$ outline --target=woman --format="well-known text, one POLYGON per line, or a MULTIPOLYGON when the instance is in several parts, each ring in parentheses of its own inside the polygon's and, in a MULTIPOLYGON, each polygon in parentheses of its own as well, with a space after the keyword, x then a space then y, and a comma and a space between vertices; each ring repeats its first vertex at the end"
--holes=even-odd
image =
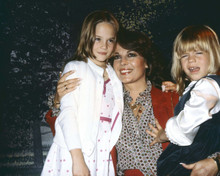
MULTIPOLYGON (((124 85, 124 103, 125 101, 122 125, 122 132, 116 145, 117 153, 117 174, 129 176, 130 175, 156 175, 156 161, 162 151, 162 146, 158 145, 153 148, 149 146, 153 139, 145 131, 148 127, 148 123, 151 122, 155 125, 156 122, 155 117, 164 128, 166 122, 173 114, 173 108, 178 100, 178 96, 173 92, 164 93, 159 89, 154 86, 156 85, 160 85, 163 79, 158 72, 163 70, 159 66, 159 60, 157 60, 152 44, 146 35, 139 32, 123 31, 121 30, 118 34, 118 42, 113 59, 113 65, 117 75, 124 85)), ((68 73, 62 77, 58 83, 56 98, 54 99, 56 104, 62 96, 68 92, 73 90, 76 84, 79 84, 79 80, 71 80, 65 81, 65 78, 72 73, 68 73)), ((47 115, 47 121, 50 121, 51 117, 51 111, 49 111, 47 115)), ((116 160, 116 155, 115 150, 112 153, 114 162, 116 160)), ((167 146, 163 143, 163 149, 167 146)), ((51 122, 51 126, 53 130, 53 125, 51 122)))
POLYGON ((177 96, 173 96, 173 102, 172 97, 173 93, 163 93, 160 89, 156 89, 155 85, 161 85, 161 80, 162 70, 159 66, 159 61, 154 50, 153 46, 148 37, 144 34, 140 32, 122 31, 118 36, 118 42, 114 56, 114 63, 113 65, 117 75, 124 85, 124 110, 122 120, 123 125, 121 134, 116 145, 118 162, 117 163, 117 175, 137 175, 142 173, 144 175, 156 175, 156 161, 162 151, 162 146, 158 145, 154 147, 150 147, 149 145, 153 139, 146 133, 147 124, 152 122, 156 123, 155 117, 162 124, 167 121, 168 117, 173 113, 172 108, 177 101, 177 96), (161 74, 155 74, 156 69, 161 74))

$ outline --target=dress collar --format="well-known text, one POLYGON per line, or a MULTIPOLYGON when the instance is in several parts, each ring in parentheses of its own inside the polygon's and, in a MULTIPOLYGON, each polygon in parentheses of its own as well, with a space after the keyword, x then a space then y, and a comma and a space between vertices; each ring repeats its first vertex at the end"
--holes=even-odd
POLYGON ((92 66, 92 69, 96 71, 100 76, 103 76, 104 70, 102 67, 98 66, 93 62, 92 62, 90 58, 88 58, 88 63, 91 68, 92 66))

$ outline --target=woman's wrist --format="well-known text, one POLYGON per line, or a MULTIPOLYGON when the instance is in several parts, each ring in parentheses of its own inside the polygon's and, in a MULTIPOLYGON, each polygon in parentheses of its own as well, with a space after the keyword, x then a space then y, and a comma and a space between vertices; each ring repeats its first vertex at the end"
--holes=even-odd
POLYGON ((53 106, 58 109, 60 108, 60 102, 57 96, 57 94, 55 94, 53 101, 53 106))
POLYGON ((57 109, 61 108, 60 107, 60 102, 58 102, 54 101, 53 106, 57 109))
MULTIPOLYGON (((50 95, 48 98, 48 105, 49 107, 52 111, 52 117, 57 116, 59 115, 60 111, 60 103, 59 105, 57 104, 56 105, 55 107, 55 101, 54 102, 55 98, 55 95, 50 95)), ((57 101, 56 103, 59 103, 57 101)))

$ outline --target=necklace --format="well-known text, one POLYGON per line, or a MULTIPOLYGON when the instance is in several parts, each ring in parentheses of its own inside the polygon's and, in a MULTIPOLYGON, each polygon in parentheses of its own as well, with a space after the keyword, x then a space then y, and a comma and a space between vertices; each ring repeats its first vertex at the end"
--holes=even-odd
POLYGON ((129 106, 132 110, 134 115, 137 119, 139 121, 143 110, 141 104, 129 104, 129 106))

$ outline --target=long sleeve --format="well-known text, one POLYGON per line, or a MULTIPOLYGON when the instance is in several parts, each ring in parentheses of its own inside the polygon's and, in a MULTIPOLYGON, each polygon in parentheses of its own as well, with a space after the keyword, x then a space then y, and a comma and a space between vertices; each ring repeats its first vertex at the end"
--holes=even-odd
MULTIPOLYGON (((169 119, 166 125, 166 129, 165 129, 167 136, 172 143, 182 146, 186 146, 191 144, 193 141, 199 129, 200 124, 212 118, 212 114, 213 114, 217 113, 220 109, 220 92, 218 84, 213 80, 208 78, 204 78, 197 82, 195 86, 191 92, 190 91, 191 96, 189 100, 185 103, 184 109, 176 116, 173 117, 169 119)), ((190 87, 196 83, 191 82, 189 86, 190 87)), ((188 88, 187 90, 183 93, 187 92, 188 88)))
MULTIPOLYGON (((81 148, 80 136, 79 133, 77 121, 77 97, 79 93, 78 87, 77 89, 65 95, 61 100, 61 108, 60 106, 61 111, 60 114, 57 119, 60 127, 61 128, 64 139, 65 142, 69 150, 77 148, 81 148)), ((71 79, 75 77, 77 77, 77 70, 75 66, 74 68, 74 64, 70 63, 66 65, 64 69, 63 74, 71 70, 75 70, 76 72, 68 77, 67 79, 71 79)))

